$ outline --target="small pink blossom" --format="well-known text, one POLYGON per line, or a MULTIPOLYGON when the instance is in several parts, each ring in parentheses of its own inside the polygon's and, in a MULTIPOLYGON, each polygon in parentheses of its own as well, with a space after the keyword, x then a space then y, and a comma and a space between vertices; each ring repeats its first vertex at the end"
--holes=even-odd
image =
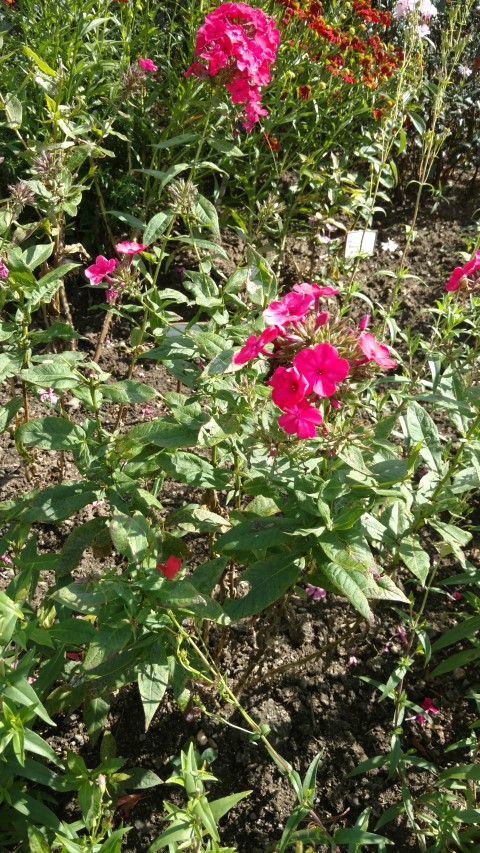
POLYGON ((131 256, 144 251, 148 248, 148 244, 139 243, 135 241, 121 241, 115 246, 116 250, 119 254, 123 254, 131 256))
POLYGON ((282 300, 274 301, 264 310, 263 314, 265 321, 268 326, 277 326, 282 327, 291 322, 300 322, 305 316, 315 298, 311 294, 294 292, 290 292, 284 296, 282 300))
POLYGON ((370 315, 366 314, 365 313, 360 320, 358 327, 361 332, 363 332, 369 327, 370 321, 370 315))
POLYGON ((0 280, 4 280, 8 278, 9 274, 9 271, 6 265, 2 262, 0 262, 0 280))
POLYGON ((461 267, 455 268, 451 275, 449 280, 445 288, 447 292, 452 292, 459 289, 465 285, 468 287, 469 282, 468 280, 472 275, 475 279, 480 269, 480 249, 474 255, 468 262, 461 267))
POLYGON ((267 354, 264 348, 269 343, 277 337, 280 333, 280 329, 274 326, 264 330, 258 337, 254 335, 249 336, 245 344, 232 358, 233 364, 242 365, 255 358, 261 353, 267 354))
POLYGON ((457 601, 462 599, 462 596, 460 592, 456 591, 453 592, 449 594, 452 599, 457 601))
POLYGON ((325 600, 327 596, 327 593, 325 589, 307 583, 305 590, 307 596, 310 597, 315 601, 321 600, 325 600))
POLYGON ((355 656, 351 655, 348 660, 347 662, 347 666, 352 667, 352 666, 356 666, 360 664, 360 660, 355 656))
POLYGON ((99 285, 105 278, 110 281, 109 275, 113 272, 119 261, 115 259, 108 259, 103 256, 97 256, 94 264, 85 269, 85 275, 92 285, 99 285))
POLYGON ((321 286, 315 283, 301 283, 293 286, 294 291, 310 295, 314 297, 327 296, 332 296, 339 293, 339 289, 336 289, 329 286, 321 286))
POLYGON ((142 406, 141 411, 142 417, 147 418, 147 417, 151 417, 154 413, 154 408, 150 406, 147 405, 143 407, 142 406))
POLYGON ((118 291, 114 289, 107 289, 105 293, 105 296, 107 304, 110 304, 115 301, 118 296, 118 291))
POLYGON ((47 389, 49 390, 39 389, 39 400, 43 403, 48 402, 54 405, 58 402, 59 396, 54 392, 52 388, 47 389))
POLYGON ((398 637, 400 641, 404 644, 408 644, 408 638, 406 633, 402 628, 398 628, 394 633, 393 636, 394 636, 398 637))
POLYGON ((182 563, 182 559, 172 555, 168 557, 168 558, 165 564, 157 564, 156 568, 163 573, 166 578, 173 580, 175 576, 181 569, 182 563))
POLYGON ((138 58, 138 62, 141 68, 145 70, 150 72, 154 72, 158 71, 158 67, 154 64, 152 60, 148 58, 138 58))
POLYGON ((304 398, 308 388, 308 382, 298 371, 295 367, 287 368, 279 366, 275 371, 269 382, 273 388, 272 395, 273 402, 280 408, 287 411, 304 398))
POLYGON ((339 357, 337 349, 324 341, 313 348, 307 348, 297 353, 294 358, 293 363, 298 370, 307 380, 309 384, 309 392, 313 392, 322 397, 330 397, 335 393, 337 384, 345 379, 349 371, 349 364, 346 359, 339 357))
POLYGON ((361 334, 358 340, 359 346, 366 358, 367 362, 374 361, 381 367, 385 369, 396 367, 396 362, 389 357, 390 348, 378 342, 370 333, 366 332, 361 334))
POLYGON ((317 329, 327 324, 329 320, 329 315, 328 311, 323 311, 318 314, 315 323, 315 329, 317 329))
POLYGON ((423 725, 426 723, 426 718, 422 714, 418 714, 413 718, 418 724, 423 725))
POLYGON ((7 554, 2 554, 4 555, 0 555, 0 562, 4 563, 6 565, 13 566, 13 562, 7 554))
POLYGON ((304 399, 292 407, 278 418, 279 425, 289 434, 295 434, 302 439, 314 437, 316 433, 316 426, 322 422, 322 416, 318 409, 311 405, 304 399))

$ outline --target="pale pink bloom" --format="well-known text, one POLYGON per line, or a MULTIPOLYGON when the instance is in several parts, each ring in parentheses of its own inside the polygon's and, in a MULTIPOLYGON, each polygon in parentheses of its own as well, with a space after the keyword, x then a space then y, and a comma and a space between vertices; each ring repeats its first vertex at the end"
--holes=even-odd
POLYGON ((311 294, 291 292, 285 295, 281 300, 270 303, 264 311, 263 314, 265 321, 268 326, 278 326, 282 327, 291 322, 300 322, 305 316, 314 300, 314 298, 311 294))
POLYGON ((154 408, 150 406, 147 405, 141 408, 141 413, 144 418, 151 417, 154 413, 154 408))
POLYGON ((360 320, 359 325, 359 329, 361 332, 365 331, 368 327, 370 323, 370 315, 366 314, 365 313, 360 320))
POLYGON ((381 243, 381 249, 386 252, 392 253, 396 251, 398 248, 398 243, 391 239, 389 239, 386 241, 381 243))
POLYGON ((323 600, 327 598, 327 593, 325 589, 309 584, 307 584, 305 590, 307 596, 311 597, 314 601, 323 600))
POLYGON ((261 353, 268 354, 265 350, 265 346, 276 338, 280 333, 280 329, 274 326, 263 331, 259 336, 253 335, 249 336, 243 347, 233 356, 232 360, 234 364, 242 365, 255 358, 261 353))
POLYGON ((420 13, 421 17, 428 21, 433 17, 434 17, 438 14, 436 6, 429 0, 420 0, 420 13))
POLYGON ((419 25, 418 24, 417 31, 419 38, 426 38, 430 33, 430 29, 428 25, 424 23, 419 25))
POLYGON ((389 348, 376 340, 370 333, 366 332, 361 334, 358 340, 359 346, 366 358, 367 362, 374 361, 381 367, 385 369, 388 369, 396 367, 396 362, 389 357, 389 348))
POLYGON ((96 781, 102 793, 105 792, 107 783, 106 777, 103 774, 99 774, 96 781))
POLYGON ((39 389, 39 398, 42 403, 48 402, 54 405, 58 402, 59 396, 54 392, 52 388, 47 389, 49 390, 39 389))
POLYGON ((116 246, 116 250, 119 254, 123 254, 131 256, 138 253, 142 252, 148 248, 148 244, 139 243, 135 241, 120 241, 116 246))
POLYGON ((468 262, 461 267, 455 268, 450 277, 445 289, 449 292, 456 291, 461 287, 463 283, 462 279, 465 278, 467 285, 469 276, 477 277, 478 272, 480 269, 480 249, 468 262))
POLYGON ((105 294, 106 302, 109 304, 113 302, 114 302, 118 295, 118 291, 113 289, 107 289, 105 294))
POLYGON ((158 71, 158 67, 154 64, 152 60, 148 58, 138 58, 138 62, 142 69, 150 72, 154 72, 158 71))
POLYGON ((348 658, 347 665, 348 667, 359 665, 360 663, 359 659, 356 656, 352 655, 348 658))
POLYGON ((0 262, 0 280, 5 280, 9 275, 9 271, 6 265, 2 262, 0 262))
POLYGON ((13 562, 7 554, 2 554, 4 555, 0 555, 0 562, 4 563, 6 565, 13 565, 13 562))
POLYGON ((305 293, 314 297, 325 296, 332 296, 339 293, 339 289, 336 289, 329 286, 321 286, 315 283, 301 283, 293 286, 293 290, 300 293, 305 293))
POLYGON ((393 636, 397 636, 403 644, 408 644, 408 638, 406 633, 402 628, 398 628, 393 634, 393 636))
POLYGON ((168 558, 165 564, 157 564, 156 568, 163 573, 166 578, 173 580, 175 576, 181 569, 182 563, 182 559, 172 555, 168 557, 168 558))
POLYGON ((85 277, 90 281, 92 285, 96 285, 102 282, 105 278, 110 281, 109 275, 113 272, 119 261, 115 259, 108 259, 103 256, 97 256, 94 264, 85 269, 85 277))
POLYGON ((318 409, 311 405, 305 399, 294 405, 288 412, 281 415, 278 419, 278 423, 288 434, 295 435, 302 439, 314 437, 316 433, 316 426, 322 422, 322 416, 318 409))
POLYGON ((272 396, 273 402, 283 410, 289 410, 304 398, 308 388, 308 382, 298 371, 295 367, 287 368, 279 366, 275 371, 268 384, 273 387, 272 396))
POLYGON ((309 392, 313 392, 322 397, 330 397, 335 393, 337 384, 345 379, 349 371, 349 364, 346 359, 339 357, 337 349, 328 343, 324 342, 311 349, 304 349, 296 354, 293 361, 294 365, 307 380, 309 384, 309 392))

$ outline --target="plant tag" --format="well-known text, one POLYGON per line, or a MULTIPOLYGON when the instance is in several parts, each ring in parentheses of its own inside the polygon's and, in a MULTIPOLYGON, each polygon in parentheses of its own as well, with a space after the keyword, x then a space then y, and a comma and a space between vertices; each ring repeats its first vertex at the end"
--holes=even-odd
POLYGON ((350 258, 362 255, 373 255, 377 236, 377 231, 373 230, 355 230, 348 233, 347 235, 345 247, 345 258, 350 258))

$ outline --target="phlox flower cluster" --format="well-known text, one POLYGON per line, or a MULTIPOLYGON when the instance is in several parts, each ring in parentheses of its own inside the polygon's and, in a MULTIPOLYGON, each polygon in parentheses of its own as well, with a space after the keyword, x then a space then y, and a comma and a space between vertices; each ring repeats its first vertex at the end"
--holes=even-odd
POLYGON ((232 103, 242 105, 245 118, 244 126, 249 132, 261 116, 268 115, 267 110, 261 106, 261 89, 270 82, 270 67, 274 63, 279 42, 279 33, 272 18, 268 16, 262 11, 251 7, 246 3, 226 2, 206 15, 204 22, 198 31, 196 38, 195 55, 196 59, 186 71, 185 76, 193 75, 202 78, 217 78, 218 82, 224 85, 230 94, 232 103))
POLYGON ((445 289, 449 292, 460 290, 467 292, 472 292, 480 288, 480 249, 474 255, 468 262, 461 267, 455 268, 450 277, 445 289))
POLYGON ((410 17, 418 13, 419 20, 418 27, 418 33, 420 37, 426 36, 431 32, 428 25, 431 19, 437 15, 437 7, 429 0, 398 0, 393 10, 393 17, 397 20, 410 17))
POLYGON ((132 257, 148 248, 147 244, 139 243, 135 241, 121 241, 115 247, 118 254, 123 255, 127 258, 121 262, 114 258, 107 258, 102 255, 97 256, 94 263, 85 269, 85 276, 90 284, 95 286, 107 282, 106 297, 107 303, 115 302, 119 294, 118 290, 110 285, 115 285, 123 288, 127 281, 123 279, 129 278, 129 269, 132 257))
POLYGON ((266 327, 260 335, 251 335, 240 350, 233 357, 234 364, 242 365, 262 355, 271 361, 271 375, 268 382, 272 389, 272 401, 282 412, 278 419, 279 425, 288 433, 302 439, 314 437, 318 426, 322 423, 326 410, 342 408, 338 398, 348 394, 352 382, 366 377, 377 369, 390 369, 397 365, 389 356, 389 348, 375 339, 371 333, 366 331, 369 321, 368 315, 364 315, 355 331, 347 320, 325 310, 320 305, 321 298, 335 296, 339 290, 314 283, 296 284, 282 299, 271 302, 263 312, 266 327))

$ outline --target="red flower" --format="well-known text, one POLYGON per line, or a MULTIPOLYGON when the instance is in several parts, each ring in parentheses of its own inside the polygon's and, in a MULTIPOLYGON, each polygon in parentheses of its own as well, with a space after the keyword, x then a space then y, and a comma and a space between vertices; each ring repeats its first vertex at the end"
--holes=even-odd
POLYGON ((176 574, 181 570, 182 562, 181 558, 176 557, 172 555, 167 559, 166 564, 157 564, 156 568, 162 572, 167 579, 173 580, 176 574))
POLYGON ((310 98, 311 94, 311 86, 309 85, 303 85, 299 86, 298 91, 300 98, 304 100, 308 100, 310 98))

